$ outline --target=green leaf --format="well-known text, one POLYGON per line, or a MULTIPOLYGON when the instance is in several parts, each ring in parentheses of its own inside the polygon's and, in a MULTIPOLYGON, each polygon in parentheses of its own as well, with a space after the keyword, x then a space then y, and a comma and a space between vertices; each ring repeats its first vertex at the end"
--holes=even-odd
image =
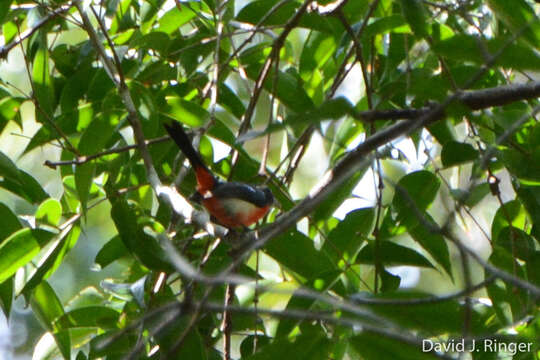
POLYGON ((416 346, 367 331, 353 337, 349 341, 357 352, 361 355, 364 360, 410 360, 439 359, 436 355, 429 353, 423 352, 421 346, 416 346))
POLYGON ((120 237, 117 235, 107 242, 99 251, 95 258, 95 263, 98 264, 101 268, 105 267, 116 260, 124 256, 128 255, 128 250, 125 246, 120 237))
MULTIPOLYGON (((286 106, 296 113, 303 113, 314 108, 314 105, 312 100, 307 94, 303 87, 300 76, 290 67, 290 72, 278 72, 277 81, 274 80, 276 75, 274 70, 272 67, 263 85, 264 89, 272 93, 286 106), (274 87, 274 82, 276 86, 274 87)), ((253 80, 256 80, 262 68, 262 64, 255 64, 246 68, 246 72, 249 78, 253 80)))
POLYGON ((89 359, 95 359, 107 357, 115 357, 120 359, 130 352, 130 351, 137 342, 139 337, 137 333, 121 330, 115 330, 111 331, 108 331, 93 338, 90 342, 89 359))
POLYGON ((13 182, 20 182, 19 175, 19 170, 16 165, 12 162, 10 158, 5 155, 4 153, 0 152, 0 176, 1 176, 13 182))
POLYGON ((487 4, 499 19, 515 34, 519 34, 521 38, 525 38, 532 47, 538 48, 540 45, 540 25, 538 21, 537 15, 531 6, 524 0, 514 0, 510 2, 505 0, 487 0, 487 4))
POLYGON ((135 48, 142 49, 146 50, 151 49, 155 50, 161 54, 162 56, 166 56, 171 42, 170 38, 168 34, 164 32, 154 31, 134 40, 130 45, 135 48))
POLYGON ((118 321, 120 316, 119 312, 111 308, 104 306, 87 306, 83 307, 80 307, 71 311, 67 312, 59 317, 54 321, 54 328, 65 330, 80 327, 95 327, 107 330, 108 329, 114 329, 118 327, 118 321))
POLYGON ((324 33, 316 32, 312 32, 305 43, 300 58, 299 71, 301 76, 304 81, 308 81, 313 76, 313 72, 318 68, 322 68, 327 61, 331 58, 337 46, 335 42, 335 38, 331 35, 324 33))
POLYGON ((464 201, 464 204, 469 207, 473 207, 485 198, 486 195, 490 193, 490 189, 488 183, 483 183, 474 186, 469 192, 463 190, 457 189, 450 189, 451 194, 456 200, 460 201, 464 201))
MULTIPOLYGON (((419 331, 422 333, 428 333, 432 336, 437 336, 438 334, 459 333, 462 329, 464 312, 466 311, 457 299, 449 299, 446 301, 441 301, 432 303, 428 302, 419 304, 414 304, 392 305, 381 303, 362 304, 370 311, 376 314, 394 322, 398 325, 408 329, 419 331)), ((493 316, 488 307, 479 306, 471 310, 470 329, 473 334, 482 334, 486 329, 485 321, 493 316)), ((400 300, 405 302, 412 299, 430 299, 434 295, 423 292, 417 291, 397 291, 388 293, 373 295, 368 295, 370 299, 387 299, 400 300)), ((360 303, 363 297, 357 296, 360 303)))
POLYGON ((11 97, 7 97, 0 100, 0 132, 3 130, 8 121, 14 120, 21 126, 20 114, 19 110, 22 103, 21 100, 11 97))
POLYGON ((0 24, 2 24, 7 15, 10 10, 10 5, 11 7, 12 0, 4 0, 0 5, 0 24))
POLYGON ((476 149, 470 144, 466 143, 462 143, 455 141, 450 141, 444 144, 441 154, 442 163, 444 167, 449 167, 475 160, 479 159, 480 155, 476 149))
POLYGON ((334 262, 344 259, 350 262, 355 256, 358 251, 370 234, 374 226, 375 212, 373 208, 364 208, 349 212, 341 222, 329 233, 321 251, 328 253, 334 262))
POLYGON ((533 238, 522 230, 509 226, 508 226, 501 229, 498 233, 497 239, 493 238, 493 241, 498 245, 504 248, 515 257, 522 260, 527 261, 535 254, 535 244, 533 238))
POLYGON ((434 44, 433 48, 439 54, 446 58, 459 62, 471 62, 479 65, 483 65, 488 61, 484 48, 492 55, 498 54, 496 61, 494 66, 509 68, 517 70, 540 70, 540 55, 532 49, 515 42, 509 43, 507 39, 498 38, 487 40, 473 36, 459 34, 434 44), (503 52, 499 54, 499 52, 503 47, 505 47, 503 52))
POLYGON ((34 256, 38 254, 40 249, 44 247, 52 238, 54 234, 44 230, 24 228, 14 233, 0 245, 0 283, 12 276, 19 268, 25 265, 34 258, 34 256))
POLYGON ((245 106, 235 92, 225 83, 220 83, 219 86, 218 99, 218 103, 230 112, 237 118, 240 119, 245 111, 245 106))
POLYGON ((368 37, 374 36, 378 34, 391 32, 404 33, 410 33, 411 29, 407 23, 402 15, 398 14, 394 14, 392 15, 386 16, 375 20, 370 24, 366 26, 363 36, 368 37))
POLYGON ((499 236, 500 231, 505 227, 512 226, 518 229, 523 229, 527 220, 526 212, 524 210, 521 203, 517 200, 512 200, 500 206, 495 215, 492 222, 491 233, 491 238, 496 242, 499 236))
POLYGON ((34 96, 35 96, 40 108, 46 114, 41 114, 41 112, 36 110, 39 119, 45 116, 52 119, 55 105, 55 101, 54 88, 50 74, 49 63, 49 53, 45 33, 42 33, 42 40, 43 42, 38 49, 34 58, 32 80, 33 84, 34 96))
POLYGON ((419 0, 401 0, 400 2, 402 7, 403 15, 405 19, 410 26, 415 35, 421 38, 426 38, 429 34, 429 29, 426 18, 425 10, 421 1, 419 0))
MULTIPOLYGON (((293 17, 299 5, 299 2, 287 2, 276 8, 274 12, 270 13, 270 11, 277 3, 265 0, 250 1, 250 3, 243 7, 237 15, 236 20, 240 22, 245 22, 253 24, 270 25, 282 25, 284 20, 293 17)), ((299 26, 319 31, 340 34, 344 31, 338 19, 329 16, 323 18, 315 13, 308 13, 303 15, 300 21, 299 26)))
POLYGON ((169 106, 165 113, 165 114, 171 118, 179 121, 191 127, 198 127, 203 125, 209 118, 209 114, 206 109, 203 108, 199 105, 193 102, 188 101, 182 98, 174 96, 167 96, 166 99, 169 106))
POLYGON ((344 182, 337 190, 335 190, 331 196, 328 196, 326 200, 322 201, 318 207, 312 215, 312 219, 316 222, 325 221, 332 216, 332 215, 338 208, 342 204, 344 200, 350 197, 352 192, 359 182, 367 169, 367 167, 360 170, 351 175, 349 179, 344 182))
POLYGON ((8 190, 32 203, 42 202, 49 197, 38 182, 30 175, 22 170, 19 170, 16 166, 7 156, 0 152, 0 179, 3 178, 0 182, 0 186, 8 190))
POLYGON ((266 252, 271 256, 279 263, 283 266, 297 273, 305 278, 310 279, 317 277, 322 277, 336 270, 328 255, 325 252, 316 250, 312 240, 303 234, 297 231, 291 230, 274 239, 266 245, 266 252))
POLYGON ((0 283, 0 306, 7 320, 9 317, 11 308, 13 300, 14 290, 14 278, 12 277, 0 283))
POLYGON ((288 116, 284 123, 294 125, 300 121, 317 123, 326 120, 337 120, 347 115, 353 115, 355 112, 354 106, 344 97, 340 97, 327 100, 320 106, 314 109, 309 109, 304 112, 288 116))
POLYGON ((37 286, 45 279, 49 278, 58 268, 62 263, 67 254, 75 245, 80 235, 81 229, 77 226, 70 226, 62 231, 58 236, 53 246, 51 247, 46 256, 41 259, 34 272, 30 275, 30 279, 26 283, 24 287, 21 291, 21 293, 28 297, 31 290, 37 286))
POLYGON ((35 219, 47 224, 51 225, 56 226, 58 225, 62 215, 62 207, 59 201, 53 198, 49 198, 40 204, 35 214, 35 219))
MULTIPOLYGON (((408 227, 408 231, 412 238, 422 246, 443 268, 450 277, 453 278, 448 245, 446 241, 442 235, 432 232, 424 226, 425 225, 421 223, 412 227, 408 227)), ((426 221, 432 224, 435 224, 434 220, 427 214, 424 214, 426 221)))
POLYGON ((396 186, 396 190, 392 204, 398 213, 399 218, 409 223, 416 223, 418 220, 416 212, 421 213, 426 210, 436 197, 440 186, 440 180, 432 173, 428 171, 416 171, 401 178, 396 186))
POLYGON ((92 186, 95 169, 95 164, 92 162, 87 162, 76 167, 74 176, 78 197, 81 204, 83 214, 86 213, 87 203, 91 186, 92 186))
POLYGON ((392 292, 390 291, 395 291, 398 289, 401 282, 401 278, 398 276, 391 273, 385 269, 384 268, 380 274, 381 282, 381 286, 380 291, 383 293, 392 292))
POLYGON ((282 359, 298 358, 298 354, 301 354, 301 359, 320 360, 328 360, 331 347, 330 341, 322 332, 316 331, 311 331, 311 332, 297 336, 293 342, 286 338, 280 338, 261 348, 257 348, 257 352, 253 355, 246 357, 245 360, 259 360, 282 359), (295 356, 291 356, 291 354, 295 354, 295 356))
POLYGON ((166 34, 170 34, 178 30, 182 26, 191 20, 197 15, 197 11, 200 11, 202 6, 200 3, 194 2, 190 2, 190 6, 181 6, 182 11, 175 7, 166 12, 159 20, 159 26, 157 29, 157 31, 165 32, 166 34))
POLYGON ((536 183, 540 183, 540 146, 530 152, 524 153, 513 148, 504 148, 501 152, 500 158, 510 173, 522 180, 536 183))
POLYGON ((92 119, 92 120, 82 135, 78 147, 82 155, 91 155, 103 150, 103 149, 115 133, 116 128, 119 122, 119 115, 117 112, 107 111, 92 119))
POLYGON ((30 304, 35 315, 41 323, 48 331, 52 332, 58 347, 64 359, 68 360, 70 359, 71 343, 69 332, 58 332, 54 325, 53 326, 55 320, 64 314, 63 306, 51 286, 46 281, 42 281, 35 289, 30 300, 30 304))
POLYGON ((155 239, 143 231, 144 223, 139 223, 144 220, 141 216, 137 216, 135 209, 122 199, 117 199, 112 203, 111 216, 116 226, 119 235, 123 243, 128 250, 132 254, 144 265, 150 269, 161 271, 171 271, 171 266, 168 262, 167 256, 155 239))
POLYGON ((0 202, 0 219, 2 219, 2 226, 0 226, 0 243, 9 236, 22 227, 17 217, 5 204, 0 202))
MULTIPOLYGON (((379 257, 378 259, 382 264, 390 266, 413 266, 433 268, 431 262, 418 252, 408 247, 403 246, 390 241, 380 241, 378 252, 379 257)), ((356 259, 356 263, 373 265, 375 262, 375 244, 372 242, 362 248, 356 259)))
POLYGON ((56 330, 52 323, 58 318, 64 314, 63 307, 55 292, 48 282, 44 281, 40 285, 36 287, 31 297, 30 304, 39 321, 47 330, 52 332, 56 330))

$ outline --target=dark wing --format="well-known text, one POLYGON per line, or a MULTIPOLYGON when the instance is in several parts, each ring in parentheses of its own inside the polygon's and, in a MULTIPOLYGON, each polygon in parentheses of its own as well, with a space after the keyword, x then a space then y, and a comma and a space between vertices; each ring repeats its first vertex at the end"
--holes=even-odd
POLYGON ((219 183, 212 191, 212 195, 215 197, 224 199, 231 198, 239 199, 253 204, 258 207, 264 207, 271 204, 273 201, 273 196, 269 189, 265 187, 261 188, 255 187, 248 184, 233 182, 227 183, 219 183))

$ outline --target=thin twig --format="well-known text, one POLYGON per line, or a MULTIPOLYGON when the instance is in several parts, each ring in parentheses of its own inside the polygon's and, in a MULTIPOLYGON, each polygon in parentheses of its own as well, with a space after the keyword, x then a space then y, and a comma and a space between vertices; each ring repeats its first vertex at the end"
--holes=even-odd
MULTIPOLYGON (((44 165, 54 169, 58 166, 64 166, 81 165, 88 162, 108 155, 126 152, 134 149, 138 148, 138 145, 130 145, 119 147, 114 148, 98 153, 86 156, 79 156, 72 160, 59 161, 55 161, 45 160, 44 165)), ((170 136, 162 136, 162 137, 151 139, 145 141, 146 145, 151 145, 164 142, 170 140, 170 136)))

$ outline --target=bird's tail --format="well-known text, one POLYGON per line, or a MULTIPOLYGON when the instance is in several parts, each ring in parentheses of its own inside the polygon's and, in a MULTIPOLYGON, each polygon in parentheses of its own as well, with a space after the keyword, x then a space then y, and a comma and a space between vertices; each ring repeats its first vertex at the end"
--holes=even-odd
POLYGON ((164 127, 174 141, 187 158, 194 170, 196 175, 198 185, 197 190, 202 194, 209 190, 212 190, 216 181, 209 169, 207 168, 199 154, 194 148, 189 138, 179 123, 175 121, 169 124, 164 123, 164 127))

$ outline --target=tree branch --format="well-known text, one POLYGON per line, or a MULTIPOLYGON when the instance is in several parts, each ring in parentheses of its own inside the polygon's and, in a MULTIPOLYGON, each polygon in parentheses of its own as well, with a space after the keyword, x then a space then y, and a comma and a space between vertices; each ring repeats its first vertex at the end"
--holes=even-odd
MULTIPOLYGON (((466 106, 472 110, 480 110, 493 107, 505 105, 513 102, 534 99, 540 97, 540 81, 534 81, 524 84, 515 84, 477 90, 464 91, 457 94, 455 101, 459 102, 466 106)), ((353 113, 352 116, 356 119, 367 122, 372 122, 378 120, 386 120, 415 119, 425 115, 432 109, 439 105, 435 103, 433 105, 417 109, 372 110, 353 113)))
POLYGON ((8 44, 0 47, 0 59, 6 59, 10 51, 15 47, 34 34, 38 30, 55 18, 64 13, 68 11, 74 4, 66 4, 68 5, 63 5, 56 9, 51 12, 37 23, 34 27, 26 30, 22 33, 16 39, 12 41, 8 44))

